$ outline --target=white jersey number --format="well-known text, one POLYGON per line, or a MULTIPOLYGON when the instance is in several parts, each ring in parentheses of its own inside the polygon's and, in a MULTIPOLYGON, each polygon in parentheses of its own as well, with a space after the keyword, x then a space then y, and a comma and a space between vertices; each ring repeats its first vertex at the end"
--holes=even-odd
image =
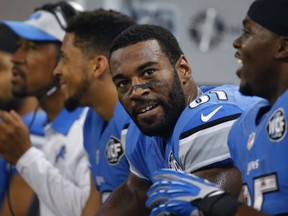
MULTIPOLYGON (((190 103, 189 106, 191 108, 195 108, 201 104, 208 102, 210 99, 209 95, 207 94, 203 94, 197 98, 190 103)), ((209 93, 215 93, 218 99, 218 100, 223 101, 227 101, 228 99, 228 97, 225 91, 221 90, 217 91, 209 91, 209 93)))
POLYGON ((264 200, 264 197, 265 193, 270 193, 278 190, 278 185, 277 178, 276 174, 269 174, 271 175, 264 176, 254 179, 254 205, 252 206, 252 201, 248 186, 245 183, 243 186, 243 191, 245 200, 247 205, 250 206, 251 206, 255 209, 260 211, 262 208, 264 200))

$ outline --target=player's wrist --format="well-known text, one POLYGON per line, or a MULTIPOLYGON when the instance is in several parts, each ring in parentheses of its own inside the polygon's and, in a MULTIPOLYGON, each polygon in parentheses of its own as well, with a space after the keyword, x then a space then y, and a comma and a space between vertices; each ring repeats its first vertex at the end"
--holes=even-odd
POLYGON ((209 194, 204 198, 202 200, 194 201, 193 200, 192 204, 197 206, 199 210, 201 210, 205 216, 224 216, 222 215, 229 216, 235 216, 235 215, 240 204, 236 199, 232 197, 232 196, 220 191, 216 191, 209 194))

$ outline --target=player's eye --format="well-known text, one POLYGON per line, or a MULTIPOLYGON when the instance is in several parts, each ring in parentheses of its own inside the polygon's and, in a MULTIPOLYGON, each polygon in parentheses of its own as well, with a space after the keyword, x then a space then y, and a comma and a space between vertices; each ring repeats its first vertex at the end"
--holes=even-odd
POLYGON ((117 89, 118 88, 122 88, 126 86, 127 86, 128 82, 128 80, 120 80, 122 81, 118 81, 116 84, 117 89))
POLYGON ((145 77, 153 75, 155 71, 154 69, 148 69, 143 72, 143 77, 145 77))

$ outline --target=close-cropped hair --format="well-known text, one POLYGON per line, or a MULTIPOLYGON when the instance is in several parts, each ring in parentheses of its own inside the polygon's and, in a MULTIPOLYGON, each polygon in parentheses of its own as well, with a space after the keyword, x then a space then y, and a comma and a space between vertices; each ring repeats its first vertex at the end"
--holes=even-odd
POLYGON ((171 65, 175 65, 175 64, 179 58, 183 53, 176 38, 174 36, 170 31, 160 26, 147 24, 142 25, 135 25, 130 27, 119 34, 113 42, 110 49, 109 54, 110 56, 115 51, 121 48, 141 42, 151 40, 156 40, 161 48, 162 52, 167 56, 169 60, 171 65))
POLYGON ((118 34, 130 26, 135 24, 135 20, 128 16, 119 12, 112 10, 97 9, 95 10, 82 12, 70 20, 66 29, 66 33, 74 33, 75 35, 74 45, 82 50, 82 52, 92 59, 95 53, 104 55, 108 56, 110 46, 118 34))

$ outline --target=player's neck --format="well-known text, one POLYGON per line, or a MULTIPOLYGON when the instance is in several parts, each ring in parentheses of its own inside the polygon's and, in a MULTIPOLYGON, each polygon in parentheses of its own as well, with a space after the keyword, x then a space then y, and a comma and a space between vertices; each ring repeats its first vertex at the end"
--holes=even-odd
POLYGON ((22 116, 35 111, 38 105, 38 102, 36 98, 32 97, 26 97, 22 99, 21 100, 20 104, 21 103, 19 107, 16 111, 18 114, 22 116))
POLYGON ((48 116, 49 122, 53 121, 59 113, 60 113, 64 106, 64 99, 62 94, 59 89, 56 92, 51 95, 44 98, 40 101, 40 107, 46 112, 48 116))
POLYGON ((110 83, 110 86, 108 83, 102 88, 98 88, 100 87, 100 85, 96 87, 93 91, 95 93, 94 95, 90 95, 90 104, 93 109, 103 118, 108 122, 110 121, 114 114, 114 110, 116 105, 118 102, 118 98, 117 91, 113 83, 110 83))
POLYGON ((189 104, 197 97, 202 93, 201 89, 199 88, 193 80, 190 80, 189 84, 186 88, 186 90, 184 86, 184 91, 186 99, 186 102, 187 106, 189 104))
POLYGON ((108 122, 110 121, 114 114, 114 110, 118 101, 118 99, 117 95, 113 95, 109 96, 106 95, 106 99, 102 98, 101 99, 100 101, 95 100, 95 105, 94 103, 93 109, 103 118, 108 122))

